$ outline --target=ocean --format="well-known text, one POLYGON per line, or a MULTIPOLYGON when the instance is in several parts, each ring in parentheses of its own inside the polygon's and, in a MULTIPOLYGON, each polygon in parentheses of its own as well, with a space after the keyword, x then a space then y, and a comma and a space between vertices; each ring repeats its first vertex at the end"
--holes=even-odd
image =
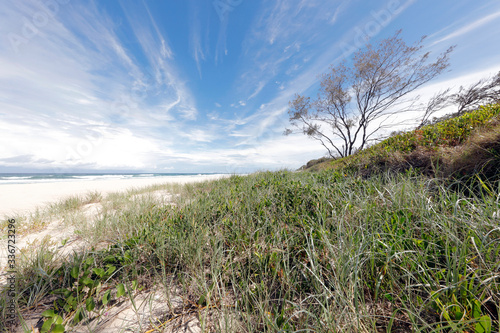
POLYGON ((0 173, 0 185, 5 184, 20 184, 35 183, 56 182, 60 182, 90 180, 104 180, 121 179, 144 178, 151 178, 169 176, 186 176, 209 175, 214 173, 56 173, 0 173))

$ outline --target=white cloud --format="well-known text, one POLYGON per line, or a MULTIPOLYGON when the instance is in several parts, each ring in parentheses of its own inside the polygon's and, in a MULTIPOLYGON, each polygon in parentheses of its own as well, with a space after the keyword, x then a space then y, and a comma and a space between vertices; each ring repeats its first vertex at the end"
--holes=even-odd
POLYGON ((113 168, 145 168, 150 164, 152 157, 160 152, 164 153, 169 150, 161 146, 157 140, 137 136, 129 130, 116 128, 105 124, 92 122, 72 122, 57 121, 58 126, 54 123, 45 123, 35 127, 30 124, 15 124, 11 122, 0 121, 0 140, 5 141, 16 137, 15 141, 10 140, 11 144, 0 147, 0 166, 9 166, 26 167, 22 160, 18 163, 14 162, 16 156, 31 156, 31 167, 57 170, 61 168, 90 167, 98 169, 113 168), (2 160, 6 158, 11 158, 12 162, 8 163, 2 160))
MULTIPOLYGON (((201 20, 198 7, 192 5, 191 7, 190 22, 191 20, 190 29, 190 45, 192 56, 195 60, 198 71, 200 78, 202 77, 201 62, 205 60, 206 56, 206 52, 202 45, 201 30, 202 32, 201 25, 201 20)), ((208 30, 206 32, 208 35, 208 30)))
POLYGON ((214 140, 215 136, 210 132, 205 130, 197 129, 193 129, 191 130, 183 131, 182 136, 187 137, 190 141, 195 142, 210 142, 214 140))
POLYGON ((223 172, 240 172, 253 171, 257 169, 265 169, 270 170, 274 169, 289 168, 296 169, 309 160, 324 155, 324 149, 317 141, 311 140, 303 136, 273 136, 273 135, 254 142, 244 147, 203 150, 196 151, 189 153, 180 152, 169 154, 172 161, 188 161, 194 165, 207 166, 213 165, 217 166, 217 170, 223 172))
MULTIPOLYGON (((149 62, 149 71, 144 68, 116 35, 117 25, 93 4, 81 4, 76 2, 66 6, 60 5, 58 13, 32 37, 14 50, 5 39, 0 41, 0 64, 0 106, 4 114, 1 119, 0 126, 4 130, 0 135, 2 142, 14 142, 9 145, 0 147, 0 165, 4 165, 2 161, 15 161, 17 156, 30 156, 34 167, 70 167, 85 166, 89 168, 142 168, 151 164, 151 159, 163 156, 159 152, 166 152, 182 130, 182 122, 195 120, 198 113, 192 96, 176 69, 171 48, 146 7, 128 8, 132 12, 128 17, 136 38, 149 62), (100 144, 88 139, 89 135, 103 132, 100 144)), ((9 19, 0 21, 0 32, 22 33, 22 17, 31 17, 40 10, 37 4, 25 1, 8 2, 3 8, 9 19)))
POLYGON ((332 13, 331 18, 328 23, 332 25, 336 23, 339 18, 340 14, 341 14, 345 11, 347 6, 350 2, 351 1, 343 1, 335 10, 333 14, 332 13))
POLYGON ((248 97, 248 100, 250 100, 256 97, 262 90, 265 86, 266 85, 266 81, 262 81, 258 83, 256 88, 254 92, 248 97))
POLYGON ((471 23, 466 24, 445 36, 434 42, 433 44, 438 44, 451 39, 454 39, 461 36, 471 32, 491 22, 500 18, 500 11, 494 13, 478 19, 471 23))
POLYGON ((172 62, 172 52, 170 51, 166 54, 160 49, 158 49, 158 45, 166 45, 165 38, 162 34, 146 6, 150 21, 154 29, 149 29, 139 15, 141 8, 137 8, 133 6, 122 6, 124 11, 135 34, 137 40, 141 46, 145 55, 149 60, 149 64, 157 85, 156 89, 161 89, 161 92, 170 94, 173 96, 166 96, 175 99, 180 98, 180 103, 179 107, 181 115, 186 119, 191 120, 196 119, 198 112, 195 106, 194 99, 185 84, 180 78, 177 70, 172 62))

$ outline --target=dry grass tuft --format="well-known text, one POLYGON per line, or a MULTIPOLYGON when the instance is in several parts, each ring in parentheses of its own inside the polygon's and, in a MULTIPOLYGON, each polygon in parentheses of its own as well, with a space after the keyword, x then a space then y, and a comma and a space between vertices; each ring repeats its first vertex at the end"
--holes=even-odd
POLYGON ((499 165, 500 159, 500 122, 494 127, 487 131, 482 131, 474 133, 465 144, 455 147, 443 148, 440 153, 440 157, 443 162, 443 175, 450 176, 459 177, 464 175, 479 174, 488 178, 492 178, 500 173, 500 169, 499 165))

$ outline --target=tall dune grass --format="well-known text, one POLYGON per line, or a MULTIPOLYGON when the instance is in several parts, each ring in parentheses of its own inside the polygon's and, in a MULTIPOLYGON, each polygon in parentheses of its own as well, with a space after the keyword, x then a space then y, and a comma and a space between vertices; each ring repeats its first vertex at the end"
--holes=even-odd
MULTIPOLYGON (((330 171, 312 174, 282 171, 260 173, 244 177, 238 176, 212 182, 188 185, 174 205, 162 205, 146 200, 122 206, 111 215, 103 214, 96 227, 86 231, 93 240, 112 239, 112 245, 103 250, 90 251, 61 263, 54 262, 52 253, 40 253, 37 264, 26 265, 20 273, 17 302, 22 313, 49 295, 50 290, 72 287, 71 271, 87 262, 90 280, 111 286, 138 285, 147 290, 162 283, 167 291, 174 286, 182 290, 183 308, 166 310, 162 325, 156 322, 149 329, 164 330, 169 322, 185 313, 196 313, 205 331, 250 332, 366 332, 382 331, 405 332, 498 332, 498 319, 500 271, 500 183, 472 182, 463 191, 409 171, 403 174, 386 174, 363 180, 358 177, 330 171), (116 271, 103 282, 95 272, 116 266, 116 271)), ((102 309, 103 294, 96 292, 81 298, 79 306, 85 316, 102 309), (95 297, 97 306, 92 311, 85 307, 88 297, 95 297)), ((70 328, 72 314, 57 309, 70 328)), ((111 294, 119 295, 119 288, 111 294)))

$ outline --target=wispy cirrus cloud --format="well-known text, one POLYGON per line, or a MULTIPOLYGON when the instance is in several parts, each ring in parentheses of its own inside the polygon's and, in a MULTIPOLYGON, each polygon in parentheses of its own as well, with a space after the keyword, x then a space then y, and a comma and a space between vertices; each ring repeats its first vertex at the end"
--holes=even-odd
POLYGON ((190 39, 189 41, 193 59, 195 60, 198 71, 200 78, 202 78, 202 74, 201 63, 205 61, 208 55, 209 50, 208 47, 208 38, 210 29, 209 28, 208 22, 205 21, 206 17, 201 16, 200 11, 205 11, 210 9, 205 6, 202 10, 196 2, 190 1, 190 28, 190 39), (202 29, 202 23, 204 26, 202 29), (204 34, 202 36, 202 30, 204 34))
POLYGON ((333 25, 334 24, 335 24, 340 17, 340 16, 346 9, 347 8, 350 1, 342 1, 337 7, 331 16, 329 23, 333 25))
POLYGON ((453 30, 453 31, 433 42, 433 44, 438 44, 447 41, 455 39, 471 32, 487 24, 491 23, 495 21, 500 21, 500 11, 498 11, 493 13, 479 18, 470 23, 467 21, 459 27, 455 26, 458 24, 455 24, 444 29, 445 30, 453 30))
POLYGON ((190 41, 194 60, 195 60, 198 71, 200 78, 202 77, 201 62, 204 61, 206 56, 201 43, 202 43, 200 33, 200 29, 199 22, 195 21, 190 41))
MULTIPOLYGON (((3 51, 0 55, 0 104, 4 114, 0 119, 0 125, 4 130, 0 136, 3 142, 12 141, 16 142, 0 149, 0 156, 8 159, 17 156, 32 156, 35 165, 46 168, 80 167, 103 168, 139 168, 148 166, 159 151, 167 152, 182 130, 182 124, 196 119, 198 114, 193 97, 178 73, 174 60, 174 54, 167 40, 146 7, 135 8, 139 16, 128 13, 129 23, 150 66, 140 64, 135 53, 130 50, 117 31, 118 25, 94 3, 71 2, 58 8, 58 12, 43 26, 37 28, 37 34, 14 49, 6 39, 1 44, 3 51), (144 26, 144 17, 148 25, 144 26)), ((44 10, 39 3, 12 1, 2 9, 9 19, 0 23, 0 30, 5 38, 10 33, 22 34, 23 24, 29 18, 44 10)))
MULTIPOLYGON (((253 98, 265 89, 267 93, 260 101, 264 100, 257 110, 246 117, 248 125, 238 129, 233 135, 247 138, 238 143, 245 146, 255 138, 272 131, 275 137, 281 134, 287 124, 283 116, 288 108, 288 103, 296 93, 304 93, 318 83, 318 75, 326 71, 330 65, 338 63, 345 58, 344 51, 342 45, 347 43, 354 44, 355 35, 354 28, 367 26, 367 22, 376 21, 372 15, 363 16, 354 24, 352 29, 343 33, 337 33, 331 23, 332 15, 338 14, 338 10, 347 11, 349 7, 349 1, 326 3, 319 1, 286 1, 282 0, 263 7, 262 12, 253 30, 244 42, 248 63, 240 77, 246 84, 242 89, 255 89, 249 96, 253 98), (323 46, 320 55, 310 51, 322 44, 322 40, 330 40, 333 33, 336 41, 323 46), (271 48, 255 48, 254 46, 262 43, 274 46, 271 48), (294 22, 302 22, 296 26, 294 22)), ((386 25, 403 13, 414 1, 410 0, 400 4, 397 12, 392 15, 386 25)), ((378 12, 386 10, 387 4, 383 4, 374 10, 378 12)))
POLYGON ((178 71, 173 63, 174 55, 147 6, 139 6, 133 5, 123 6, 123 10, 134 33, 137 41, 141 45, 143 53, 148 60, 149 64, 148 70, 138 82, 139 86, 137 90, 145 95, 160 95, 163 99, 173 101, 180 99, 179 105, 176 108, 181 116, 186 120, 192 120, 196 119, 198 112, 196 108, 194 99, 184 81, 180 79, 178 71), (145 16, 149 18, 147 21, 153 28, 152 30, 141 18, 145 16), (157 47, 161 44, 161 48, 157 47))
MULTIPOLYGON (((338 34, 332 27, 331 21, 333 16, 339 13, 339 8, 343 11, 348 10, 350 1, 341 1, 327 2, 316 0, 296 0, 290 1, 281 0, 272 2, 263 2, 251 30, 243 42, 243 52, 242 61, 245 65, 239 75, 240 82, 244 82, 240 87, 240 94, 248 96, 247 100, 253 99, 263 91, 275 93, 286 89, 289 81, 298 76, 311 65, 310 61, 320 55, 313 50, 324 47, 323 43, 338 34), (260 48, 256 45, 265 45, 260 48)), ((325 45, 326 49, 331 49, 331 45, 325 45)), ((314 79, 320 73, 313 74, 314 79)))

